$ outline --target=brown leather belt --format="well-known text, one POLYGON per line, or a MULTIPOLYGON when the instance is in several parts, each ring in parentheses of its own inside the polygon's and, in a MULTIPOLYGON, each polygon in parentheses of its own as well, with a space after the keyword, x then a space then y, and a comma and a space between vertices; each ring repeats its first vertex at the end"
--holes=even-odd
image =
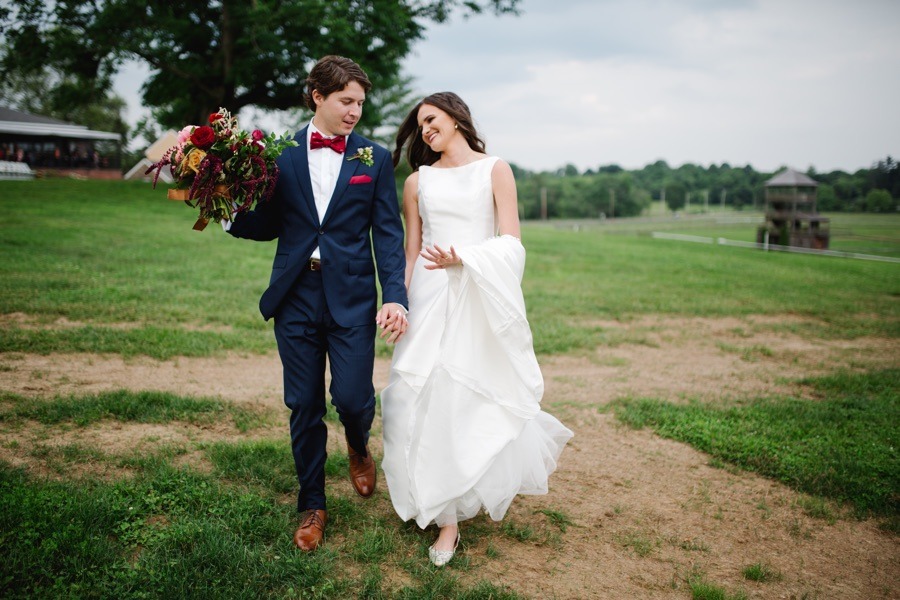
POLYGON ((322 263, 320 259, 314 258, 310 258, 307 265, 308 270, 318 272, 322 270, 322 263))

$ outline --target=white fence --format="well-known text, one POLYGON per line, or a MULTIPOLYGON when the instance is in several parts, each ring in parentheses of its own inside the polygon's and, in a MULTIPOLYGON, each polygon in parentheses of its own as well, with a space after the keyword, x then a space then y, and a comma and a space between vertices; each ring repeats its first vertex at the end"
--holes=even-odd
POLYGON ((659 239, 663 239, 729 246, 733 246, 766 250, 839 257, 895 263, 900 263, 900 259, 892 257, 828 250, 820 250, 807 248, 730 240, 721 237, 717 238, 688 235, 665 232, 652 232, 651 237, 659 239))

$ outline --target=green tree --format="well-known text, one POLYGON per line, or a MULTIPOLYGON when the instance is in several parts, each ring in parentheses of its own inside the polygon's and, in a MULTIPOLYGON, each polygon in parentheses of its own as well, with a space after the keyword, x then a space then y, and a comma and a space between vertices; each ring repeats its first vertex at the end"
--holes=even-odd
POLYGON ((746 206, 752 206, 754 197, 753 191, 748 185, 741 185, 735 189, 731 195, 731 201, 735 209, 741 210, 746 206))
POLYGON ((864 187, 865 183, 864 179, 856 176, 845 173, 841 173, 833 183, 834 191, 843 209, 848 211, 859 210, 864 200, 864 187))
POLYGON ((864 210, 868 212, 884 213, 885 212, 895 212, 897 204, 887 190, 879 189, 874 189, 869 191, 865 198, 864 205, 864 210))
POLYGON ((871 189, 883 189, 889 192, 893 198, 900 198, 900 165, 889 156, 884 160, 878 161, 869 172, 867 179, 871 189))
POLYGON ((670 210, 675 211, 679 210, 685 207, 686 203, 686 197, 687 191, 684 185, 675 181, 674 183, 670 183, 665 186, 665 201, 670 210))
POLYGON ((557 173, 559 176, 566 177, 579 177, 579 172, 576 166, 570 163, 567 163, 564 168, 560 169, 557 173))
POLYGON ((75 79, 46 65, 29 72, 12 72, 0 88, 0 104, 14 109, 58 119, 86 126, 91 129, 118 133, 125 139, 129 130, 123 116, 127 104, 122 98, 114 94, 104 93, 94 97, 86 98, 84 102, 58 102, 59 98, 52 92, 55 88, 75 86, 75 79))
MULTIPOLYGON (((114 0, 19 0, 0 10, 0 30, 5 32, 9 51, 0 67, 3 78, 12 72, 33 73, 48 65, 71 76, 51 91, 57 103, 82 105, 110 89, 111 79, 126 59, 148 64, 152 71, 142 90, 143 100, 164 127, 180 127, 187 123, 199 123, 221 106, 235 113, 246 106, 285 110, 302 104, 305 79, 315 59, 327 54, 349 55, 363 67, 375 83, 396 81, 402 59, 407 55, 429 21, 442 22, 455 13, 470 14, 490 10, 497 14, 516 13, 519 0, 419 0, 414 2, 375 0, 114 0)), ((382 121, 381 109, 374 101, 364 112, 363 125, 382 121)))
POLYGON ((590 192, 595 204, 595 209, 590 216, 595 217, 602 213, 609 217, 624 217, 637 216, 650 205, 650 196, 648 192, 637 187, 631 174, 623 171, 612 174, 608 171, 594 176, 590 192))
POLYGON ((816 194, 817 196, 817 209, 822 212, 832 212, 841 210, 833 187, 826 183, 821 183, 817 188, 816 194))

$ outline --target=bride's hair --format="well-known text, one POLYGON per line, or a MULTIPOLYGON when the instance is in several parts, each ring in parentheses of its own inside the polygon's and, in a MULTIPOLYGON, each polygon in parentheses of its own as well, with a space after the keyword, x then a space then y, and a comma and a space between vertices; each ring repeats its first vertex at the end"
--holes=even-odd
POLYGON ((440 109, 449 114, 454 120, 458 126, 458 130, 465 138, 470 148, 478 152, 486 153, 486 146, 476 130, 469 108, 463 100, 456 94, 452 92, 439 92, 425 97, 415 106, 401 124, 396 137, 396 147, 392 154, 393 163, 395 167, 399 164, 404 145, 408 145, 406 156, 408 162, 414 172, 422 165, 431 165, 440 158, 440 153, 434 152, 424 141, 421 136, 421 129, 418 124, 417 119, 418 112, 422 105, 427 104, 440 109))

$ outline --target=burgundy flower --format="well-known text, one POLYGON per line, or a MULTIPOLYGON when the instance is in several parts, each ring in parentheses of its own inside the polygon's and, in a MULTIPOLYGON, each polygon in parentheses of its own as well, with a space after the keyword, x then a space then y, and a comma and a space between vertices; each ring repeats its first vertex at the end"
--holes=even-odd
POLYGON ((277 138, 258 129, 246 132, 238 128, 236 120, 227 110, 222 109, 208 116, 209 125, 195 126, 189 125, 182 129, 178 144, 167 150, 161 160, 150 167, 146 172, 155 174, 154 185, 163 167, 169 167, 179 189, 186 191, 187 203, 199 210, 200 223, 209 220, 233 219, 234 214, 250 210, 253 206, 271 199, 280 173, 275 159, 285 147, 298 145, 285 136, 277 138), (187 166, 184 160, 185 150, 194 160, 187 166))
POLYGON ((212 146, 216 139, 215 133, 211 127, 207 126, 200 126, 194 130, 190 137, 191 142, 197 147, 206 150, 212 146))

